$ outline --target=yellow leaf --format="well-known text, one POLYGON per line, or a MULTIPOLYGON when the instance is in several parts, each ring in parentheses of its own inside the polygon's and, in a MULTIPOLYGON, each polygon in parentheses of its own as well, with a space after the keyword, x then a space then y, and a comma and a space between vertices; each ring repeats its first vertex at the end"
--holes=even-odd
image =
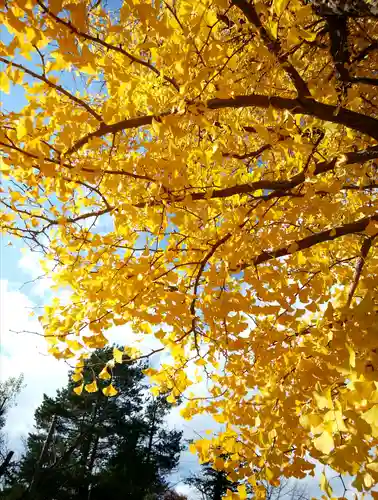
POLYGON ((155 386, 153 386, 150 390, 150 391, 154 396, 158 396, 160 393, 159 387, 155 386))
POLYGON ((83 347, 78 341, 74 340, 66 340, 67 345, 74 351, 81 350, 83 347))
POLYGON ((323 472, 320 477, 320 486, 322 490, 326 493, 328 497, 331 497, 332 495, 332 489, 329 482, 326 477, 325 473, 323 472))
POLYGON ((120 365, 123 361, 123 353, 119 349, 115 348, 113 350, 113 357, 116 363, 120 363, 120 365))
POLYGON ((111 379, 111 376, 107 370, 107 367, 104 367, 102 371, 99 374, 99 378, 105 380, 111 379))
POLYGON ((10 194, 12 202, 16 202, 24 198, 22 196, 18 191, 12 191, 10 194))
POLYGON ((331 409, 333 408, 333 404, 331 395, 329 390, 321 394, 314 392, 314 396, 316 403, 317 407, 320 409, 325 409, 323 408, 331 409))
POLYGON ((312 32, 306 31, 306 30, 299 27, 297 27, 296 30, 297 30, 297 34, 303 39, 307 41, 314 41, 317 35, 317 33, 316 32, 312 32))
POLYGON ((63 3, 63 0, 49 0, 49 8, 51 9, 54 14, 58 14, 61 11, 63 3))
POLYGON ((72 17, 73 23, 75 27, 82 31, 86 31, 87 20, 86 11, 86 7, 85 2, 80 2, 82 3, 74 4, 70 4, 71 15, 72 17))
POLYGON ((365 474, 364 475, 364 483, 367 489, 371 488, 374 484, 376 484, 372 476, 368 473, 367 473, 365 474))
POLYGON ((196 454, 197 450, 197 448, 195 444, 191 443, 189 446, 189 450, 192 454, 196 454))
POLYGON ((159 136, 162 124, 161 122, 154 119, 152 121, 152 128, 156 135, 159 136))
POLYGON ((104 388, 103 389, 102 391, 104 395, 108 397, 112 397, 118 394, 118 392, 110 383, 110 385, 104 388))
POLYGON ((71 379, 75 382, 77 382, 83 379, 83 377, 82 373, 74 373, 71 377, 71 379))
POLYGON ((3 69, 0 73, 0 93, 3 92, 7 94, 9 94, 10 90, 10 81, 7 75, 3 69))
POLYGON ((247 498, 247 493, 246 486, 243 484, 237 487, 238 494, 240 499, 243 500, 247 498))
POLYGON ((266 478, 269 482, 270 481, 273 479, 274 475, 272 470, 268 468, 265 469, 266 478))
POLYGON ((196 359, 195 364, 198 366, 206 366, 207 364, 206 360, 202 358, 201 358, 197 360, 196 359))
POLYGON ((378 473, 378 462, 373 462, 368 464, 367 465, 366 467, 368 468, 368 469, 378 473))
POLYGON ((84 384, 81 384, 81 385, 74 388, 73 390, 77 395, 81 395, 81 394, 83 390, 84 384))
POLYGON ((370 236, 375 236, 378 232, 378 222, 376 221, 370 221, 366 228, 365 229, 365 233, 369 235, 370 236))
POLYGON ((315 448, 322 452, 322 453, 327 455, 331 452, 334 447, 334 441, 332 435, 332 434, 327 431, 324 431, 321 435, 314 439, 314 444, 315 448))
POLYGON ((290 244, 288 248, 288 253, 296 253, 294 252, 298 251, 299 247, 298 243, 294 242, 290 244))
POLYGON ((349 353, 349 363, 352 368, 354 368, 356 363, 355 361, 356 359, 355 352, 352 347, 348 344, 346 344, 346 347, 349 353))
POLYGON ((106 338, 100 333, 100 334, 89 336, 83 336, 83 340, 88 348, 101 348, 106 346, 108 342, 106 338))
POLYGON ((268 22, 268 26, 270 29, 271 35, 272 35, 274 39, 276 39, 278 34, 278 22, 273 20, 272 20, 268 22))
POLYGON ((367 411, 362 414, 362 418, 368 423, 377 425, 378 419, 378 404, 376 404, 373 406, 367 411))
POLYGON ((93 380, 93 382, 89 384, 85 385, 85 390, 90 393, 96 392, 98 389, 97 383, 96 380, 93 380))
POLYGON ((172 404, 174 404, 176 402, 176 398, 172 395, 174 394, 171 394, 166 398, 167 402, 168 402, 172 404))
POLYGON ((153 332, 153 331, 149 323, 145 322, 140 325, 140 330, 145 333, 150 334, 153 332))
POLYGON ((272 6, 275 13, 279 16, 283 13, 287 6, 289 2, 289 0, 274 0, 272 6))

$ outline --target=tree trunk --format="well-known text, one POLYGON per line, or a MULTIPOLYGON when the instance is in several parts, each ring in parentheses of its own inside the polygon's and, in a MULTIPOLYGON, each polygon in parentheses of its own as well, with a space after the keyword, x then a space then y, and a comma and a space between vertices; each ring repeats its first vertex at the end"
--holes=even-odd
POLYGON ((0 478, 5 474, 8 467, 14 454, 14 452, 13 451, 9 451, 7 454, 7 455, 3 462, 0 466, 0 478))
POLYGON ((148 465, 150 462, 152 451, 153 440, 155 433, 156 416, 157 408, 156 404, 155 403, 151 420, 151 425, 149 433, 149 438, 147 451, 146 462, 148 465))
MULTIPOLYGON (((92 450, 87 469, 90 476, 92 476, 92 472, 95 460, 97 455, 97 450, 99 441, 99 437, 100 436, 96 435, 93 445, 92 450)), ((91 484, 88 484, 87 500, 90 500, 91 494, 91 484)))
POLYGON ((93 465, 95 458, 95 454, 97 451, 98 436, 94 438, 95 444, 92 449, 92 453, 90 454, 91 447, 93 440, 93 433, 95 426, 99 407, 100 397, 100 393, 99 393, 95 404, 93 408, 89 427, 85 437, 85 440, 82 448, 81 459, 80 461, 83 472, 83 475, 81 483, 77 490, 78 497, 84 499, 88 499, 90 495, 90 489, 91 479, 90 475, 93 465))
POLYGON ((213 500, 222 500, 223 495, 225 494, 223 481, 223 477, 221 472, 219 472, 216 477, 216 481, 214 487, 213 500))
POLYGON ((41 470, 46 452, 50 445, 54 433, 57 420, 57 415, 54 414, 52 419, 48 433, 45 440, 41 451, 35 467, 34 474, 31 481, 27 492, 27 496, 33 499, 36 488, 38 484, 41 473, 41 470))

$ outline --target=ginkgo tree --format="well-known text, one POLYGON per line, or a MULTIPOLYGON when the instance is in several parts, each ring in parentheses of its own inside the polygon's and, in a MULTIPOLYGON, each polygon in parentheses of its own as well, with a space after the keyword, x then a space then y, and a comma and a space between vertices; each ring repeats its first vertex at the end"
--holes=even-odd
MULTIPOLYGON (((240 483, 238 493, 229 493, 230 498, 244 498, 252 485, 256 498, 264 496, 261 480, 277 484, 282 476, 299 478, 314 473, 313 459, 355 477, 354 486, 361 492, 370 490, 378 481, 378 343, 376 326, 378 301, 377 203, 378 117, 378 18, 374 1, 243 0, 113 0, 1 0, 0 17, 7 35, 0 45, 1 89, 12 94, 18 85, 24 88, 27 104, 19 110, 2 108, 0 139, 3 177, 1 226, 4 233, 22 238, 32 250, 40 251, 46 271, 55 281, 54 289, 70 289, 72 294, 68 305, 55 298, 40 318, 52 356, 79 360, 76 368, 78 384, 86 350, 106 346, 108 328, 129 324, 141 339, 156 336, 162 347, 146 354, 125 342, 125 354, 134 358, 166 352, 161 367, 147 370, 157 392, 170 391, 169 400, 183 399, 186 419, 205 412, 224 425, 222 431, 193 445, 202 461, 210 461, 240 483), (208 396, 199 398, 194 385, 202 376, 207 379, 208 396)), ((124 360, 122 351, 117 350, 107 373, 124 360)), ((325 475, 321 484, 327 495, 333 494, 325 475)))

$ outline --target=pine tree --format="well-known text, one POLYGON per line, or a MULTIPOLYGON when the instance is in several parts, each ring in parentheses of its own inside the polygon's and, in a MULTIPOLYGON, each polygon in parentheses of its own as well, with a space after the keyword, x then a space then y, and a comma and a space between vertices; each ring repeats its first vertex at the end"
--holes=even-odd
MULTIPOLYGON (((163 493, 167 488, 166 476, 177 464, 180 451, 181 433, 164 429, 163 419, 170 408, 164 397, 151 401, 147 395, 143 377, 143 365, 129 363, 127 358, 124 363, 115 365, 112 369, 112 385, 119 392, 113 397, 106 397, 101 390, 93 392, 84 391, 81 395, 74 394, 74 372, 66 388, 59 390, 54 398, 45 396, 35 415, 35 432, 29 435, 27 446, 16 482, 23 485, 23 491, 19 498, 38 500, 68 500, 72 499, 89 500, 122 494, 122 499, 139 500, 149 493, 163 493)), ((95 375, 100 389, 107 387, 107 381, 97 377, 113 354, 111 348, 104 351, 97 351, 84 363, 83 382, 89 389, 95 375)))
MULTIPOLYGON (((228 477, 224 470, 215 468, 212 463, 209 462, 202 464, 200 473, 190 475, 186 480, 186 483, 198 491, 201 495, 202 500, 221 500, 226 495, 227 491, 237 492, 241 483, 235 481, 228 477)), ((262 481, 257 487, 260 491, 264 490, 264 497, 267 500, 304 500, 308 499, 307 490, 305 486, 296 481, 291 481, 282 477, 280 484, 275 486, 266 481, 262 481)), ((255 488, 248 484, 246 484, 246 493, 249 498, 255 498, 255 488)), ((222 458, 227 459, 225 455, 222 458)))
POLYGON ((199 474, 193 474, 187 478, 186 483, 196 489, 201 495, 204 500, 221 500, 228 490, 232 491, 236 491, 236 484, 227 478, 227 475, 224 471, 215 469, 210 463, 204 463, 199 474))
POLYGON ((181 432, 169 430, 163 425, 163 421, 170 408, 170 406, 164 397, 154 398, 150 397, 138 418, 133 420, 123 439, 118 443, 117 450, 108 462, 108 466, 100 476, 97 486, 93 490, 91 500, 103 500, 105 494, 112 498, 118 496, 122 498, 133 500, 162 498, 169 487, 166 477, 177 465, 181 447, 181 432))

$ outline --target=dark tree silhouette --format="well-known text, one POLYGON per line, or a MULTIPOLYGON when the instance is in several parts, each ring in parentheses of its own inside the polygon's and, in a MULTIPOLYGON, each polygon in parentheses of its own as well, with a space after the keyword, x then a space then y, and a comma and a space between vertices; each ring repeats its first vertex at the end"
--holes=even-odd
MULTIPOLYGON (((52 398, 45 395, 42 403, 35 413, 35 431, 29 435, 26 452, 21 460, 19 470, 12 484, 3 493, 7 499, 19 498, 25 500, 100 500, 117 497, 130 500, 153 499, 161 498, 169 488, 167 476, 177 466, 181 449, 181 433, 164 427, 164 419, 171 407, 164 397, 153 398, 147 394, 143 371, 144 365, 132 363, 126 358, 122 364, 116 364, 112 371, 112 384, 119 391, 115 397, 106 397, 101 390, 110 382, 96 378, 100 391, 78 395, 73 392, 74 384, 71 379, 66 387, 58 391, 56 397, 52 398)), ((104 365, 112 357, 112 348, 94 352, 86 362, 83 375, 85 383, 91 382, 94 375, 98 376, 104 365)))
POLYGON ((14 453, 13 451, 8 449, 6 437, 3 431, 6 421, 7 413, 10 408, 16 404, 16 399, 23 387, 23 375, 16 377, 9 377, 4 381, 0 381, 0 482, 10 471, 11 463, 14 453))

